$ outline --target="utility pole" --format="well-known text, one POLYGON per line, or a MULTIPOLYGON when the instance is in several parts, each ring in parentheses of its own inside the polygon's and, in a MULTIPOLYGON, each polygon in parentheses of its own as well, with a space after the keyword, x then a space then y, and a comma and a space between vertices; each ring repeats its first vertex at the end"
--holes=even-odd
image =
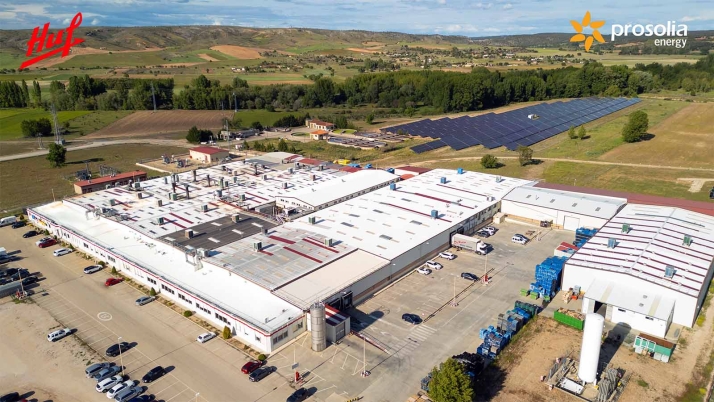
POLYGON ((154 110, 154 114, 157 110, 155 96, 155 94, 153 82, 151 82, 152 97, 154 110))
POLYGON ((118 342, 120 358, 121 372, 123 378, 123 372, 124 368, 123 365, 123 361, 121 347, 121 343, 122 337, 118 337, 118 342))
POLYGON ((59 145, 63 145, 64 139, 63 141, 59 126, 56 109, 54 103, 52 103, 51 106, 51 112, 53 119, 54 128, 55 134, 55 143, 59 145))
POLYGON ((234 112, 237 113, 237 100, 235 92, 233 92, 234 104, 234 112))

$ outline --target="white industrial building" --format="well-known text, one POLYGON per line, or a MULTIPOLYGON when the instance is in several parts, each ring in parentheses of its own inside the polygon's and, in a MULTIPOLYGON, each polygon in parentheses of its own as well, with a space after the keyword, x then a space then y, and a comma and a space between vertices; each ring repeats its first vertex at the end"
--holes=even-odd
POLYGON ((522 221, 537 224, 542 221, 552 222, 555 228, 573 231, 581 227, 592 228, 599 228, 606 224, 628 201, 623 198, 610 197, 555 190, 530 186, 522 186, 514 189, 504 197, 501 203, 501 212, 509 217, 522 221))
POLYGON ((312 211, 317 211, 388 185, 398 181, 400 177, 383 170, 368 169, 358 171, 335 180, 327 181, 305 189, 281 195, 276 198, 276 206, 285 210, 312 211))
POLYGON ((579 285, 584 292, 583 312, 590 313, 605 308, 605 318, 615 323, 627 324, 635 329, 657 336, 664 337, 671 322, 691 328, 706 296, 714 265, 714 217, 678 208, 636 204, 628 204, 610 220, 581 248, 565 263, 562 288, 568 289, 579 285))

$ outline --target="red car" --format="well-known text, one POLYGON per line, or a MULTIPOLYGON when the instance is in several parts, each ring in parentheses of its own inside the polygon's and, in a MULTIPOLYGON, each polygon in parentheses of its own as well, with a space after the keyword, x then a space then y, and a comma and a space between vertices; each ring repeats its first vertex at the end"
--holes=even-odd
POLYGON ((105 286, 107 286, 108 287, 119 283, 123 281, 122 280, 121 278, 108 278, 105 282, 105 286))
POLYGON ((55 239, 52 239, 48 240, 39 244, 39 248, 44 248, 57 244, 57 242, 55 239))
POLYGON ((243 366, 241 370, 244 374, 250 374, 257 369, 263 365, 265 363, 258 361, 250 361, 243 366))

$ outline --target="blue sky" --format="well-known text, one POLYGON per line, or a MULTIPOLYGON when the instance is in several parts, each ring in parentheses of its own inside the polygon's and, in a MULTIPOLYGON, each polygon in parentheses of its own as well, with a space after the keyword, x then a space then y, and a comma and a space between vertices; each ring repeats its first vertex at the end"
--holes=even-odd
POLYGON ((602 0, 596 5, 591 1, 545 0, 520 1, 516 0, 239 0, 122 0, 88 1, 64 0, 42 1, 38 0, 24 1, 11 0, 0 4, 0 29, 30 29, 49 21, 54 29, 65 26, 76 12, 81 11, 84 17, 82 26, 228 25, 252 27, 297 27, 335 29, 351 29, 429 34, 448 34, 472 36, 484 36, 549 32, 573 32, 569 20, 582 18, 586 10, 590 10, 595 21, 605 19, 607 23, 601 32, 608 33, 610 24, 665 23, 672 20, 688 24, 689 30, 714 29, 714 2, 710 0, 683 0, 664 2, 633 0, 602 0))

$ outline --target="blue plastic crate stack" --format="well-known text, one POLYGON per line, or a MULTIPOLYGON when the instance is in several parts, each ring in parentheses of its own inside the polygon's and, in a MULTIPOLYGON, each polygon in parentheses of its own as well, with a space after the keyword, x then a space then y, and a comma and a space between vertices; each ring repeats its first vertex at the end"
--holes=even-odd
POLYGON ((582 247, 585 243, 597 233, 597 229, 587 229, 583 227, 577 229, 574 244, 578 248, 582 247))
POLYGON ((513 310, 510 310, 503 314, 499 314, 498 319, 497 327, 490 326, 479 331, 479 338, 484 341, 477 349, 477 354, 494 359, 510 341, 513 335, 519 331, 532 317, 540 311, 540 307, 527 303, 517 301, 513 310))
POLYGON ((535 275, 536 282, 530 284, 530 291, 533 292, 539 293, 540 297, 548 296, 552 298, 559 289, 560 278, 565 262, 568 258, 562 257, 551 256, 536 266, 535 275))

